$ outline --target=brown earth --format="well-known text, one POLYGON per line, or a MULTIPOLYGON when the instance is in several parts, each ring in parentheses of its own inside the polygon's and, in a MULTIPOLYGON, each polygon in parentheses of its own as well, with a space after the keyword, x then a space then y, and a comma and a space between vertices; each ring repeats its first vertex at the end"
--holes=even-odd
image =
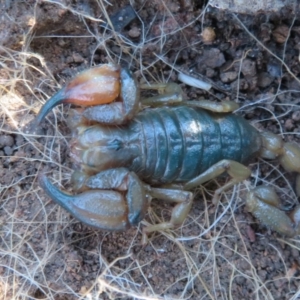
MULTIPOLYGON (((25 130, 45 101, 80 71, 101 63, 114 62, 129 68, 141 82, 176 81, 179 70, 212 83, 213 87, 209 93, 182 85, 188 99, 234 100, 241 105, 240 113, 260 130, 267 130, 282 135, 286 141, 300 141, 299 59, 300 29, 299 15, 289 9, 253 15, 235 15, 205 6, 205 1, 185 1, 173 0, 135 1, 133 6, 138 17, 124 27, 122 22, 128 15, 111 18, 116 31, 109 29, 106 20, 128 4, 125 0, 112 2, 70 0, 54 1, 7 1, 0 3, 0 93, 1 117, 0 153, 1 236, 0 259, 0 299, 264 299, 299 299, 299 238, 287 239, 261 225, 243 206, 247 190, 264 182, 276 186, 286 206, 298 202, 293 190, 294 176, 285 172, 277 163, 258 160, 250 164, 253 176, 224 195, 221 203, 216 208, 210 201, 217 184, 210 183, 199 188, 191 213, 180 229, 153 234, 147 246, 141 246, 141 228, 147 223, 169 218, 171 207, 155 200, 143 224, 124 233, 109 233, 91 229, 76 220, 48 198, 37 184, 37 173, 44 171, 55 184, 71 191, 69 181, 73 163, 69 156, 69 131, 64 123, 69 107, 53 109, 41 126, 43 136, 31 136, 25 130)), ((223 184, 225 179, 218 180, 218 184, 223 184)))

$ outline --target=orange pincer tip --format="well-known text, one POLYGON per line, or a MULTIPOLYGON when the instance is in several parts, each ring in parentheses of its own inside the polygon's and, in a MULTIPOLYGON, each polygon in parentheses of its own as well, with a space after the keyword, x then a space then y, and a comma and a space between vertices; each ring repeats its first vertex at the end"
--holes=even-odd
POLYGON ((77 105, 86 106, 91 106, 111 103, 119 97, 121 85, 120 80, 120 69, 117 65, 109 64, 105 64, 100 66, 92 68, 88 70, 83 72, 74 78, 66 87, 65 92, 64 99, 63 103, 69 103, 77 105))
POLYGON ((91 106, 111 103, 119 96, 121 87, 120 78, 120 67, 113 64, 104 64, 97 67, 92 68, 79 74, 65 87, 60 90, 54 95, 43 105, 32 126, 33 131, 51 110, 56 106, 63 103, 68 103, 83 106, 91 106))

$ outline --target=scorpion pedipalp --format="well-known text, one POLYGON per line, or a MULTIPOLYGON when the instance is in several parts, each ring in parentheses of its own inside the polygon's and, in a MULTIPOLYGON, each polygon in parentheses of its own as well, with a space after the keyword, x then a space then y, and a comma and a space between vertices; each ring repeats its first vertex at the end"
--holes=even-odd
POLYGON ((122 231, 134 225, 137 225, 144 217, 148 204, 144 188, 137 176, 124 168, 116 170, 107 170, 87 180, 86 184, 90 189, 76 195, 71 195, 61 191, 52 184, 44 174, 40 175, 39 181, 41 186, 49 197, 72 214, 76 218, 87 225, 95 227, 99 229, 113 231, 122 231))
POLYGON ((84 106, 92 106, 114 102, 119 97, 121 88, 120 77, 120 69, 117 65, 111 64, 105 64, 87 70, 77 75, 71 82, 61 89, 45 103, 35 119, 34 124, 31 125, 34 130, 50 111, 56 106, 60 104, 66 103, 84 106))
POLYGON ((139 87, 135 80, 127 69, 122 69, 120 72, 120 79, 122 83, 120 91, 120 102, 116 102, 108 104, 99 105, 95 107, 91 107, 86 109, 83 114, 85 118, 89 120, 96 121, 103 124, 109 124, 114 125, 123 124, 129 121, 135 116, 138 111, 139 107, 139 87))

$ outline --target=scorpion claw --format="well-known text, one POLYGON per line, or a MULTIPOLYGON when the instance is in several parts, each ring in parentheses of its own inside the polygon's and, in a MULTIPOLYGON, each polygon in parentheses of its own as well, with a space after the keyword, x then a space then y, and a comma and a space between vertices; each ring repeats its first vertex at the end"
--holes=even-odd
POLYGON ((73 104, 83 106, 93 106, 103 104, 111 103, 119 97, 121 89, 120 76, 120 69, 118 66, 111 64, 105 64, 100 66, 92 68, 79 74, 65 87, 60 90, 51 98, 43 106, 35 120, 32 126, 33 130, 37 126, 54 107, 60 104, 65 103, 73 104))
POLYGON ((137 112, 139 108, 139 88, 135 79, 131 75, 129 71, 123 68, 120 72, 120 79, 122 84, 120 90, 120 102, 117 102, 106 104, 95 107, 87 108, 84 113, 84 117, 90 120, 99 122, 103 124, 111 124, 116 125, 123 124, 134 117, 137 112))
POLYGON ((123 231, 129 228, 131 225, 135 225, 130 222, 132 218, 129 211, 133 207, 128 207, 128 201, 124 195, 124 194, 117 191, 109 190, 101 190, 97 189, 93 190, 89 190, 74 196, 61 191, 53 185, 50 182, 44 174, 39 177, 40 185, 49 197, 73 215, 78 220, 88 225, 102 230, 117 231, 123 231))
POLYGON ((75 218, 88 225, 104 230, 117 231, 121 231, 125 230, 131 226, 136 225, 143 219, 148 205, 146 196, 143 184, 134 173, 124 168, 114 169, 101 172, 98 174, 87 179, 85 178, 86 184, 86 188, 93 188, 76 195, 70 195, 60 190, 50 183, 47 177, 43 173, 39 179, 39 183, 48 196, 57 203, 72 214, 75 218))
POLYGON ((147 198, 146 192, 143 184, 135 173, 129 171, 125 168, 117 168, 103 171, 93 176, 89 177, 86 181, 85 185, 91 189, 98 188, 106 190, 110 189, 114 189, 120 192, 125 191, 128 209, 128 220, 131 225, 137 225, 143 218, 146 212, 148 204, 146 200, 147 198))
POLYGON ((32 132, 36 132, 37 129, 39 124, 40 124, 49 112, 56 106, 63 103, 64 102, 65 92, 66 88, 62 88, 62 89, 58 91, 55 95, 44 104, 36 117, 34 121, 31 125, 31 130, 32 132))

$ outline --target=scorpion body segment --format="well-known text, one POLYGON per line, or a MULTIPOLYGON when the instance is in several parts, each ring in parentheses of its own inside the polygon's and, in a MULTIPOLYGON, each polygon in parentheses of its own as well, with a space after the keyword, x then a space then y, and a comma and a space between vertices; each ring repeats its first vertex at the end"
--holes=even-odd
POLYGON ((125 167, 134 172, 144 181, 150 184, 179 183, 186 182, 196 177, 221 160, 228 159, 243 163, 247 162, 259 152, 261 147, 261 138, 257 130, 241 117, 231 114, 214 114, 202 109, 185 106, 167 107, 145 110, 141 112, 125 126, 109 126, 95 125, 79 131, 81 133, 75 136, 73 148, 77 155, 77 160, 83 168, 90 169, 97 173, 108 168, 125 167), (105 164, 108 159, 110 165, 105 164), (88 139, 92 143, 87 143, 88 139))
MULTIPOLYGON (((244 119, 231 113, 238 107, 234 102, 211 103, 207 100, 189 101, 182 101, 181 87, 173 83, 154 85, 152 89, 164 89, 166 94, 145 99, 141 99, 139 86, 127 70, 108 64, 83 72, 49 100, 42 108, 34 123, 35 128, 53 107, 61 103, 69 103, 89 107, 83 110, 73 110, 67 122, 72 131, 71 156, 79 166, 72 176, 72 181, 76 195, 70 195, 54 187, 44 175, 40 176, 40 184, 47 194, 79 220, 91 226, 105 230, 124 230, 130 226, 136 225, 143 219, 152 198, 157 198, 175 203, 170 221, 148 226, 143 229, 143 242, 147 242, 147 235, 151 232, 172 228, 183 223, 191 208, 193 200, 191 189, 226 172, 230 177, 226 184, 215 191, 212 203, 216 204, 224 191, 249 177, 252 173, 244 164, 252 157, 277 158, 286 172, 297 172, 296 191, 300 197, 300 147, 296 144, 283 142, 281 138, 271 133, 260 133, 244 119), (149 108, 143 110, 143 104, 149 108)), ((262 186, 249 192, 246 202, 249 211, 270 228, 284 235, 293 236, 300 233, 300 208, 299 204, 289 215, 282 207, 275 191, 267 186, 262 186)))

